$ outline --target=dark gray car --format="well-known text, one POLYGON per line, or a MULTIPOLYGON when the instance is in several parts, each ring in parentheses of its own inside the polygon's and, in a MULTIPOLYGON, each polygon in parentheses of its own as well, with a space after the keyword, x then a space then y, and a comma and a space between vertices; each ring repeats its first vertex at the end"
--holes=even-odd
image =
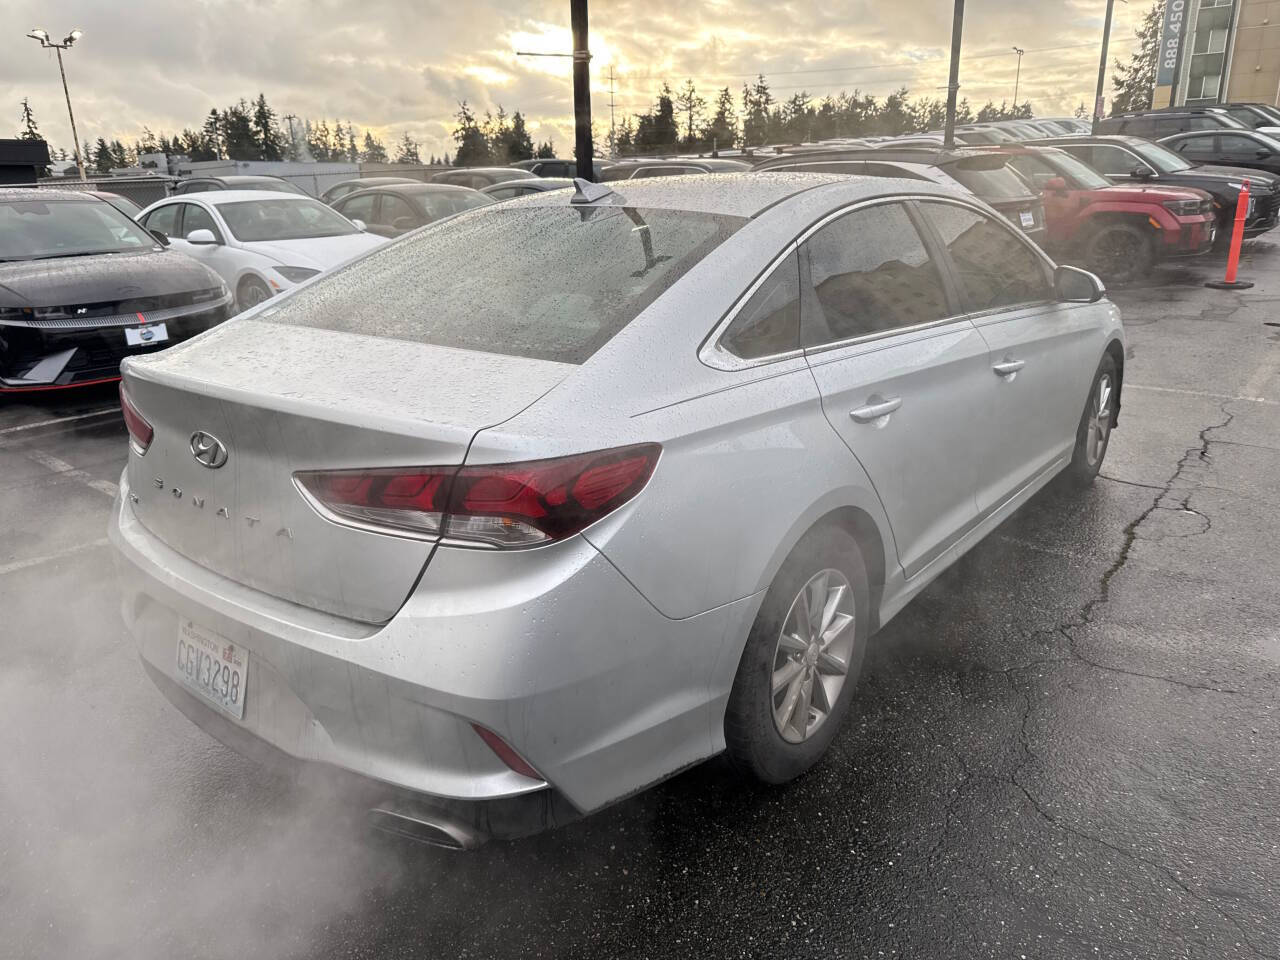
POLYGON ((427 224, 462 211, 493 203, 493 199, 474 189, 438 183, 412 183, 390 185, 348 194, 335 202, 333 208, 348 219, 363 223, 368 232, 392 238, 427 224))

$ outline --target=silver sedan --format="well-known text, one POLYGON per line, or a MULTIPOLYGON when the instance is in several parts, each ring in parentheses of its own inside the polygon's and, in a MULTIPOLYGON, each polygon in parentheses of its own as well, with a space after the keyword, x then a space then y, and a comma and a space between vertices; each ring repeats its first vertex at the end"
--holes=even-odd
POLYGON ((378 783, 377 825, 452 847, 525 832, 592 811, 722 751, 749 777, 778 784, 817 763, 849 709, 867 640, 934 578, 1056 476, 1086 484, 1098 473, 1118 413, 1125 352, 1121 319, 1092 274, 1058 266, 980 200, 924 182, 814 174, 730 174, 594 185, 487 206, 427 227, 177 348, 125 362, 122 400, 132 445, 112 523, 128 627, 157 686, 205 730, 245 752, 334 765, 378 783))

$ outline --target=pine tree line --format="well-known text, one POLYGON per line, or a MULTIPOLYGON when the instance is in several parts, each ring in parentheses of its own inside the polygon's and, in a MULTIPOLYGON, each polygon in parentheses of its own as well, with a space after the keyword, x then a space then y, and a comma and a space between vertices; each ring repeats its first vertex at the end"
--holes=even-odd
POLYGON ((459 109, 455 116, 456 125, 452 137, 457 147, 453 164, 467 166, 504 165, 521 160, 554 157, 554 144, 550 140, 535 146, 522 114, 518 111, 508 116, 500 103, 496 115, 486 112, 482 123, 464 100, 459 103, 459 109))

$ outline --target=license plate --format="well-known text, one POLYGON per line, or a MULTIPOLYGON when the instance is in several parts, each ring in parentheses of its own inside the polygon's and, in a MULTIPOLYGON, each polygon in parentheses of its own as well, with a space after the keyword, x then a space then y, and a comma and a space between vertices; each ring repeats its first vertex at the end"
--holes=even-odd
POLYGON ((1023 228, 1030 228, 1034 226, 1034 216, 1032 212, 1022 211, 1020 214, 1020 223, 1023 228))
POLYGON ((127 345, 134 346, 142 346, 160 343, 168 341, 169 337, 165 323, 154 323, 136 327, 126 327, 124 331, 127 345))
POLYGON ((243 718, 247 679, 248 651, 214 632, 184 619, 180 624, 176 655, 176 673, 181 682, 214 706, 238 720, 243 718))

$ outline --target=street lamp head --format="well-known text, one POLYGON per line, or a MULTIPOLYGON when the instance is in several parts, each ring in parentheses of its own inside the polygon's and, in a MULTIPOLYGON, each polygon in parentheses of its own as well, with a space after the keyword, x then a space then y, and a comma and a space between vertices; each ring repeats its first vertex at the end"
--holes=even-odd
POLYGON ((69 46, 79 39, 83 35, 83 31, 77 28, 71 31, 69 35, 65 38, 64 43, 69 46))
POLYGON ((47 42, 49 37, 48 33, 42 29, 34 28, 27 36, 41 42, 42 44, 47 42))

